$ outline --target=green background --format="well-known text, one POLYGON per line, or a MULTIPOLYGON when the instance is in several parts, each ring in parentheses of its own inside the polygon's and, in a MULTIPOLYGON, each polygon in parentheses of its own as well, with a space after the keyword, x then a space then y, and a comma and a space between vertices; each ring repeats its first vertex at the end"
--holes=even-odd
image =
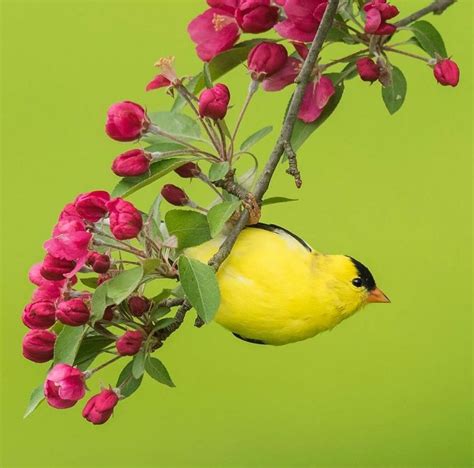
MULTIPOLYGON (((305 185, 299 192, 281 167, 268 194, 300 198, 299 202, 265 208, 263 220, 286 226, 323 252, 348 253, 369 265, 392 305, 372 305, 331 332, 304 342, 279 348, 255 346, 241 342, 214 323, 197 331, 189 322, 159 352, 178 386, 174 390, 147 380, 133 397, 120 403, 111 422, 96 428, 80 418, 81 403, 69 411, 56 411, 44 405, 27 421, 21 418, 31 389, 42 381, 46 367, 21 359, 20 345, 25 329, 18 318, 33 289, 27 280, 28 267, 42 258, 42 246, 62 206, 81 192, 99 188, 111 189, 116 179, 109 169, 113 156, 131 146, 110 141, 103 132, 106 108, 122 98, 145 103, 149 109, 169 109, 170 99, 161 91, 144 94, 144 86, 154 75, 153 63, 161 56, 176 55, 179 74, 192 75, 199 65, 185 31, 187 22, 205 8, 202 0, 108 1, 9 1, 2 2, 3 182, 3 210, 2 403, 2 451, 0 465, 5 467, 286 466, 429 466, 458 467, 471 465, 471 272, 470 268, 472 71, 471 66, 471 1, 461 0, 441 17, 432 17, 463 73, 457 89, 440 87, 425 64, 398 55, 392 61, 404 70, 409 82, 408 100, 400 112, 390 117, 381 100, 379 86, 352 80, 335 114, 298 154, 305 185)), ((279 125, 290 90, 277 94, 258 94, 242 132, 244 137, 266 124, 279 125)), ((225 79, 233 94, 233 120, 246 88, 245 70, 241 68, 225 79)), ((145 210, 160 185, 137 194, 132 201, 145 210)), ((97 375, 91 387, 115 381, 118 367, 97 375)), ((277 130, 256 148, 262 162, 270 150, 277 130)), ((401 0, 395 2, 405 14, 429 2, 401 0)), ((203 200, 200 186, 186 187, 196 200, 203 200)), ((325 59, 337 58, 337 52, 327 49, 325 59)))

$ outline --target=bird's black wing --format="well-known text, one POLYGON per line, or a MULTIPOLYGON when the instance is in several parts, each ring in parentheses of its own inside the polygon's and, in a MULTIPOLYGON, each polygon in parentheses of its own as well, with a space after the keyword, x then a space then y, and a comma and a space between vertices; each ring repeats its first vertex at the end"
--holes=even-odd
POLYGON ((298 236, 286 229, 277 225, 261 223, 256 224, 247 226, 247 228, 256 228, 266 230, 280 235, 285 234, 290 236, 300 243, 304 248, 310 252, 314 250, 305 241, 298 236))
POLYGON ((240 335, 236 333, 232 333, 235 337, 239 339, 250 343, 255 344, 265 345, 266 343, 260 340, 256 339, 247 338, 240 335))

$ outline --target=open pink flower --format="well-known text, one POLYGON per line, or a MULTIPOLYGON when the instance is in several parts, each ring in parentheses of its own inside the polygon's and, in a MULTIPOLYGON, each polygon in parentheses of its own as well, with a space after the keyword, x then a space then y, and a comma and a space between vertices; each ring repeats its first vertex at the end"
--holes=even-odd
POLYGON ((113 413, 113 411, 119 400, 118 396, 112 389, 103 389, 100 393, 90 398, 86 404, 82 412, 82 416, 88 421, 96 425, 103 424, 110 418, 113 413))
POLYGON ((48 374, 44 386, 44 394, 49 405, 58 409, 65 409, 74 406, 85 394, 85 381, 84 374, 78 369, 69 365, 60 363, 54 366, 52 370, 48 374))
POLYGON ((218 54, 233 47, 240 35, 240 30, 231 7, 227 4, 231 2, 209 1, 208 4, 219 5, 217 8, 210 8, 190 22, 188 26, 188 32, 192 40, 196 45, 196 52, 201 60, 208 62, 218 54))
POLYGON ((318 119, 332 96, 335 94, 335 88, 330 78, 322 75, 319 79, 312 82, 307 85, 301 106, 298 114, 298 118, 306 123, 311 123, 318 119))
POLYGON ((313 40, 318 29, 327 5, 327 0, 286 0, 283 6, 287 19, 279 23, 275 26, 275 30, 283 37, 292 40, 303 42, 309 42, 313 40))
POLYGON ((52 238, 44 244, 45 248, 49 254, 57 258, 61 258, 67 260, 79 262, 83 257, 87 257, 88 247, 90 241, 92 237, 91 233, 84 231, 77 232, 73 232, 61 234, 52 238))
POLYGON ((45 280, 33 293, 32 297, 32 301, 43 301, 54 302, 62 296, 65 285, 65 281, 49 281, 45 280))

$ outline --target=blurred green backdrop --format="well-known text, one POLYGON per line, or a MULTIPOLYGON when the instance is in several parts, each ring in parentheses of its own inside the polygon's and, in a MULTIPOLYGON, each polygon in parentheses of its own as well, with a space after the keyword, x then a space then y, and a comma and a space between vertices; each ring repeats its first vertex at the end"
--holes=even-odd
MULTIPOLYGON (((471 272, 470 267, 472 75, 471 62, 472 1, 461 0, 441 17, 428 18, 444 33, 448 48, 462 69, 461 85, 456 89, 439 87, 427 66, 400 56, 393 61, 406 72, 409 83, 407 102, 400 112, 391 118, 382 104, 379 86, 351 80, 338 110, 298 154, 305 184, 299 192, 281 168, 268 194, 300 198, 297 203, 267 207, 263 220, 286 226, 323 252, 348 253, 368 264, 393 304, 371 306, 331 332, 305 342, 279 348, 255 346, 241 342, 215 324, 198 330, 188 323, 160 351, 178 387, 172 390, 147 380, 137 394, 119 405, 114 418, 103 427, 94 427, 80 418, 80 405, 68 411, 55 411, 44 405, 29 419, 21 419, 31 389, 43 379, 45 368, 22 359, 19 346, 25 330, 18 318, 33 289, 26 277, 29 266, 42 258, 42 242, 46 239, 61 207, 78 193, 99 188, 111 188, 116 180, 109 169, 113 156, 128 147, 108 140, 103 131, 106 108, 116 100, 129 99, 144 103, 151 109, 168 109, 170 102, 163 92, 144 93, 144 87, 154 74, 153 62, 161 56, 175 54, 180 74, 193 74, 199 65, 185 31, 187 22, 205 7, 203 0, 54 1, 12 0, 2 2, 3 107, 3 211, 2 404, 2 450, 0 465, 6 467, 286 466, 471 467, 471 272)), ((241 135, 268 124, 278 126, 289 91, 279 94, 259 94, 241 135)), ((225 78, 237 106, 244 94, 244 68, 225 78)), ((397 0, 403 14, 427 4, 428 0, 397 0)), ((152 187, 132 200, 145 209, 158 187, 152 187)), ((268 155, 273 141, 269 137, 256 148, 262 160, 268 155)), ((111 369, 100 376, 102 383, 114 382, 118 369, 111 369)), ((202 195, 196 184, 188 189, 198 199, 202 195)), ((328 50, 325 58, 337 58, 328 50)))

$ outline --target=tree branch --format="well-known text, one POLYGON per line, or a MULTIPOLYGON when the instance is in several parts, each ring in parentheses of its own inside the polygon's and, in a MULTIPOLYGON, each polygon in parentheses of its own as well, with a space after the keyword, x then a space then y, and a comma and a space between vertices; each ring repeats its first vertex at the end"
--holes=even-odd
MULTIPOLYGON (((325 39, 333 23, 339 2, 339 0, 330 0, 327 7, 322 20, 300 73, 296 80, 297 85, 289 106, 288 111, 283 124, 280 135, 274 148, 257 183, 254 193, 256 199, 259 203, 269 186, 271 179, 276 168, 285 149, 285 145, 289 143, 306 87, 310 79, 313 69, 322 47, 325 39)), ((245 209, 217 253, 213 256, 209 263, 212 266, 217 270, 229 254, 240 233, 246 226, 249 219, 249 210, 245 209)))
POLYGON ((428 14, 433 13, 438 15, 442 14, 445 10, 456 2, 456 0, 435 0, 429 5, 417 11, 395 23, 394 22, 395 26, 400 27, 406 26, 415 21, 428 14))

